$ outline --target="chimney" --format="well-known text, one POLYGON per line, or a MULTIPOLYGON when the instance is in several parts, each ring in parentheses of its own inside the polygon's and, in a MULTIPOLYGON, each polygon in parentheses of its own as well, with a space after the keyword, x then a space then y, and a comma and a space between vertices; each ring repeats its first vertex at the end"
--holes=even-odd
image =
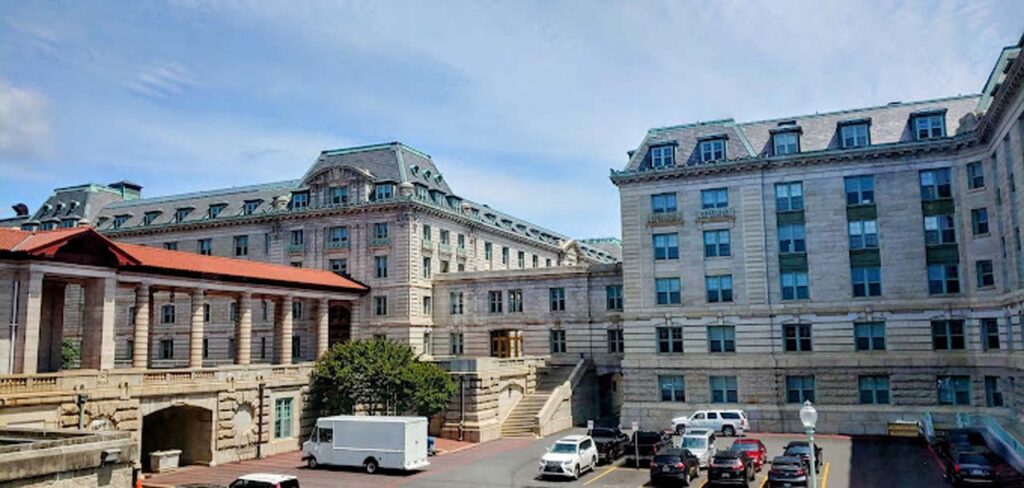
POLYGON ((26 204, 22 203, 18 203, 14 205, 13 204, 12 208, 15 212, 16 216, 20 217, 29 215, 29 209, 26 204))

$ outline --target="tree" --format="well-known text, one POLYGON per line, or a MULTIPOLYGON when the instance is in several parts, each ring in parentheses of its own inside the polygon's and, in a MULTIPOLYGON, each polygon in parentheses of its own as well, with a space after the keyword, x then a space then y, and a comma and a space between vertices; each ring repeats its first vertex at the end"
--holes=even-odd
POLYGON ((72 338, 62 338, 61 345, 61 369, 71 369, 77 366, 80 361, 80 344, 72 338))
POLYGON ((352 414, 358 407, 370 415, 416 414, 422 416, 430 416, 445 410, 449 399, 455 392, 455 386, 448 373, 435 364, 418 361, 413 351, 409 346, 385 339, 374 339, 367 341, 356 341, 335 345, 318 360, 312 377, 311 392, 314 407, 321 415, 352 414))

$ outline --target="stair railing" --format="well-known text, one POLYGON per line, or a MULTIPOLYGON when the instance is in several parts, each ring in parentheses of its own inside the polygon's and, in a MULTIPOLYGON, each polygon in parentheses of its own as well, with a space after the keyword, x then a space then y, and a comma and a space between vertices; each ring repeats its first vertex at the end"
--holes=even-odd
POLYGON ((567 379, 560 385, 556 387, 548 397, 544 405, 535 417, 534 433, 539 436, 544 435, 543 428, 549 424, 563 402, 571 399, 573 389, 577 386, 582 379, 587 369, 588 359, 581 358, 576 364, 567 379))

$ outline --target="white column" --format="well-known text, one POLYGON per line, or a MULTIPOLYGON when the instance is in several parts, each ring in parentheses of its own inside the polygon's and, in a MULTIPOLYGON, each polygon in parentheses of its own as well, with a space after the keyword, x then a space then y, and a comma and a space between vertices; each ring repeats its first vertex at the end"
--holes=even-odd
POLYGON ((289 295, 282 297, 275 308, 275 341, 276 351, 275 364, 292 364, 291 343, 293 328, 292 306, 293 297, 289 295))
POLYGON ((107 370, 115 368, 115 325, 116 311, 115 307, 116 289, 117 284, 115 278, 88 279, 84 287, 85 301, 85 319, 82 325, 82 344, 81 365, 82 369, 89 369, 107 370))
POLYGON ((37 374, 39 339, 42 310, 43 274, 38 272, 29 274, 27 282, 23 282, 22 286, 27 288, 25 293, 23 306, 25 311, 25 319, 20 336, 17 340, 16 359, 15 367, 17 373, 28 374, 37 374))
POLYGON ((251 361, 252 329, 252 295, 248 292, 243 292, 238 300, 238 320, 236 324, 236 352, 235 363, 241 365, 249 365, 251 361))
POLYGON ((203 349, 204 327, 205 323, 204 316, 205 290, 201 289, 195 289, 190 293, 191 303, 190 336, 189 351, 189 359, 188 364, 189 368, 203 368, 203 349))
POLYGON ((317 337, 315 358, 318 359, 328 350, 329 342, 329 300, 326 298, 322 298, 318 301, 317 314, 317 337))
POLYGON ((149 364, 148 358, 149 344, 149 330, 151 314, 150 305, 150 285, 147 283, 142 283, 136 286, 135 305, 132 362, 132 368, 147 368, 149 364))

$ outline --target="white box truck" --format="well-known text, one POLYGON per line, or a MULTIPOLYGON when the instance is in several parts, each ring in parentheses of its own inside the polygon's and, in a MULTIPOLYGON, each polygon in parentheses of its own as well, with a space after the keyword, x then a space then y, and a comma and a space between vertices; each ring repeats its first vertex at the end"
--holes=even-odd
POLYGON ((362 467, 369 473, 375 473, 378 469, 417 470, 428 466, 428 419, 423 417, 369 416, 332 416, 318 419, 309 439, 303 443, 303 459, 311 469, 321 465, 362 467))

